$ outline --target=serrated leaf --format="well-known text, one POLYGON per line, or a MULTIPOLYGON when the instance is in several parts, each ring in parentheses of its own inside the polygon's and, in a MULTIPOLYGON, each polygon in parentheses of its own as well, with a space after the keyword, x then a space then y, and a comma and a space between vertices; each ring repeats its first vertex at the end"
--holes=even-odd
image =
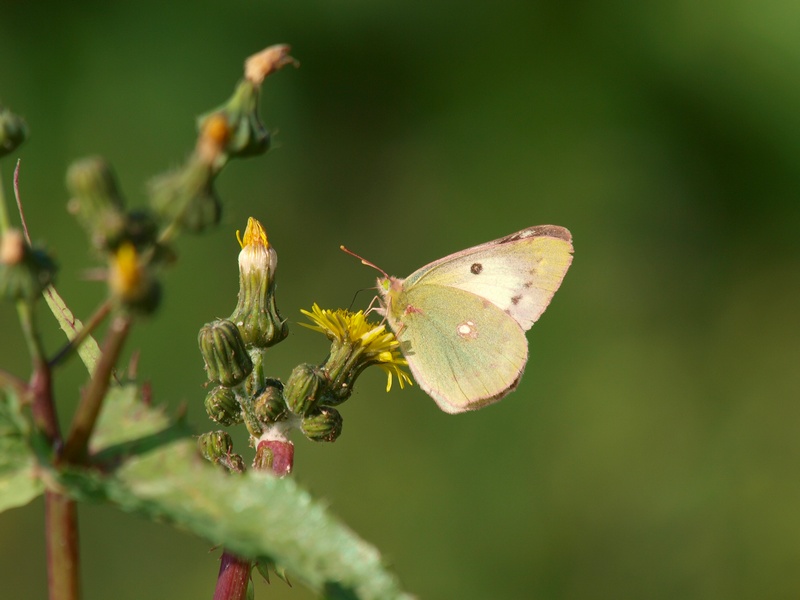
POLYGON ((361 539, 290 479, 279 479, 266 473, 251 471, 243 475, 230 475, 200 458, 194 440, 186 437, 185 428, 179 423, 170 423, 161 412, 141 404, 128 388, 120 388, 108 397, 97 433, 105 445, 96 445, 106 464, 119 465, 107 473, 97 469, 65 471, 58 475, 60 480, 77 498, 93 501, 111 501, 123 509, 187 529, 241 556, 274 561, 287 569, 291 575, 321 593, 336 590, 335 597, 384 600, 406 598, 394 576, 386 569, 377 550, 361 539))
POLYGON ((0 511, 25 505, 44 492, 44 486, 38 475, 36 456, 27 442, 27 423, 21 415, 18 400, 11 391, 0 391, 0 511))

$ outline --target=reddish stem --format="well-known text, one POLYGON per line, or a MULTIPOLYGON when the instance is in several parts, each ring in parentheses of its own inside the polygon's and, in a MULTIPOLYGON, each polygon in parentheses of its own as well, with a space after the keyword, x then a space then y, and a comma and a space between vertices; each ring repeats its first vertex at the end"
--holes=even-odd
MULTIPOLYGON (((221 563, 214 600, 245 600, 253 563, 225 550, 221 558, 221 563)), ((279 477, 285 476, 292 470, 293 464, 294 448, 292 442, 274 441, 261 441, 258 447, 254 467, 270 471, 279 477)))
POLYGON ((77 514, 75 502, 66 496, 53 491, 46 491, 45 496, 45 521, 47 536, 47 545, 48 587, 50 600, 77 600, 80 596, 80 581, 77 514))
POLYGON ((247 596, 247 590, 250 578, 251 566, 251 561, 240 558, 233 554, 226 551, 222 554, 219 574, 214 596, 214 600, 245 600, 247 596))

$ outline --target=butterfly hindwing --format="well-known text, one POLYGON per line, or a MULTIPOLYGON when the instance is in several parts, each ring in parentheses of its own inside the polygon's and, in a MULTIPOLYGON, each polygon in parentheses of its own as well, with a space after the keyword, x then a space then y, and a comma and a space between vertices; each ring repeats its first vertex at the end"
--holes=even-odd
POLYGON ((410 286, 395 298, 387 317, 401 344, 401 348, 418 383, 437 403, 445 412, 456 413, 475 409, 496 401, 514 389, 522 373, 527 357, 527 342, 520 326, 495 305, 463 290, 433 285, 410 286))

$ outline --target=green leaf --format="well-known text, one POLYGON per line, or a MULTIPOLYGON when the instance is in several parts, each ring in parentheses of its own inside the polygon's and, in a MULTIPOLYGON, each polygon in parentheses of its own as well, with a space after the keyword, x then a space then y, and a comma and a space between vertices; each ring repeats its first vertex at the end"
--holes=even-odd
POLYGON ((72 470, 60 473, 60 481, 78 498, 93 501, 111 501, 126 511, 137 513, 187 529, 243 557, 271 560, 286 568, 291 576, 320 592, 331 591, 336 598, 382 599, 410 598, 400 590, 397 580, 384 566, 379 552, 356 535, 290 479, 279 479, 267 473, 251 471, 243 475, 230 475, 200 458, 194 440, 187 437, 186 425, 169 421, 164 414, 141 403, 131 388, 114 388, 108 397, 98 427, 97 456, 113 469, 72 470))
MULTIPOLYGON (((84 327, 83 323, 78 319, 74 315, 52 285, 50 285, 43 291, 43 295, 57 321, 69 340, 73 340, 84 327)), ((101 352, 99 346, 94 338, 90 335, 83 341, 78 349, 78 353, 91 376, 100 357, 101 352)))
POLYGON ((18 398, 11 390, 0 390, 0 511, 25 505, 44 491, 44 485, 39 477, 36 457, 28 443, 28 426, 22 415, 18 398))

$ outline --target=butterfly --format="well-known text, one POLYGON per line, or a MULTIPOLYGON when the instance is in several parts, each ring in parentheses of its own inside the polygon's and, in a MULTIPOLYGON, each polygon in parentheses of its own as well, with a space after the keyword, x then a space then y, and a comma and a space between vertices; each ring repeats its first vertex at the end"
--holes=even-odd
POLYGON ((379 297, 386 320, 393 331, 415 379, 422 389, 432 397, 444 412, 457 413, 474 410, 498 401, 517 387, 527 362, 528 348, 525 333, 542 314, 558 289, 572 261, 572 236, 566 228, 552 224, 528 228, 499 239, 452 254, 422 267, 404 279, 384 275, 378 278, 379 297))

